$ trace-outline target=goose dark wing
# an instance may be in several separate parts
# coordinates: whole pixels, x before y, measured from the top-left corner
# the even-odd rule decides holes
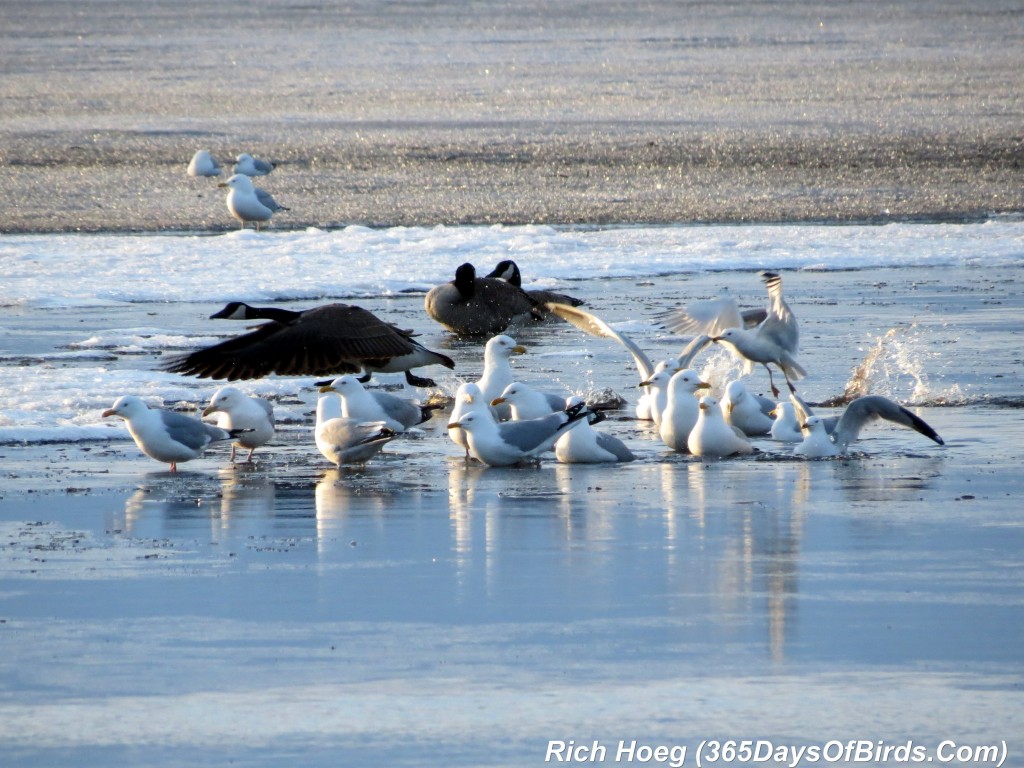
[[[199,377],[231,380],[260,378],[273,373],[280,375],[321,375],[360,372],[365,362],[385,360],[414,352],[416,347],[407,334],[360,307],[342,304],[331,304],[309,310],[287,322],[271,321],[248,333],[170,360],[162,368],[167,371],[195,375]]]

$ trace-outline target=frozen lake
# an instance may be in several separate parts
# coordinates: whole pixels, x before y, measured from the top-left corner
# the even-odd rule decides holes
[[[1020,387],[1024,222],[1006,218],[975,225],[552,228],[544,227],[366,229],[207,236],[0,236],[0,569],[0,744],[13,765],[543,765],[550,740],[606,745],[611,765],[619,743],[682,748],[689,766],[702,740],[760,739],[792,748],[868,739],[876,746],[915,744],[940,763],[959,746],[1005,745],[1012,766],[1024,749],[1021,690],[1024,625]],[[303,307],[338,299],[360,304],[456,358],[457,370],[427,369],[446,393],[479,374],[480,343],[452,339],[422,312],[422,293],[467,259],[486,269],[504,257],[518,260],[527,284],[567,290],[659,359],[682,346],[652,320],[659,309],[729,292],[750,307],[765,301],[756,270],[777,269],[801,324],[802,394],[813,403],[839,396],[853,379],[911,406],[945,438],[945,447],[889,425],[868,427],[849,458],[807,462],[765,439],[760,456],[705,462],[667,451],[649,427],[630,418],[638,379],[626,350],[560,323],[513,329],[529,352],[514,361],[524,380],[576,393],[611,388],[631,403],[601,426],[629,443],[639,461],[611,468],[558,465],[552,458],[531,469],[488,469],[465,463],[437,417],[363,469],[336,471],[317,452],[311,441],[312,380],[286,377],[243,383],[241,388],[273,398],[283,423],[255,467],[230,467],[218,449],[172,473],[139,453],[121,426],[98,417],[122,393],[178,407],[204,405],[218,384],[155,371],[160,357],[239,332],[239,325],[206,318],[229,299]],[[738,370],[724,353],[710,352],[697,367],[718,386]],[[820,765],[805,753],[793,765]],[[763,370],[749,380],[764,389]]]

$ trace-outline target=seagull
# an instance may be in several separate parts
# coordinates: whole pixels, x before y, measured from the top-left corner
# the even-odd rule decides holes
[[[215,177],[221,175],[222,170],[221,168],[208,150],[198,150],[193,156],[187,168],[187,175],[194,177]]]
[[[244,430],[225,430],[173,411],[149,408],[145,402],[138,397],[129,395],[119,398],[111,408],[102,412],[102,417],[118,416],[127,422],[129,432],[142,452],[158,461],[169,463],[171,472],[176,472],[178,463],[198,458],[212,442],[237,439]]]
[[[234,387],[224,386],[215,392],[209,404],[202,412],[203,418],[216,413],[218,420],[217,426],[224,430],[241,429],[247,430],[232,443],[230,458],[231,463],[235,462],[236,447],[248,448],[249,452],[245,463],[251,463],[255,449],[267,443],[274,436],[274,417],[272,404],[263,398],[249,397]]]
[[[511,419],[518,420],[537,418],[558,411],[564,410],[567,405],[565,398],[554,394],[542,392],[533,388],[526,384],[514,381],[503,390],[500,396],[492,400],[490,404],[495,407],[507,402],[511,409]]]
[[[487,466],[508,466],[537,459],[541,453],[552,450],[559,437],[585,419],[589,412],[584,405],[576,405],[565,410],[549,414],[541,418],[497,423],[490,414],[470,413],[462,415],[458,420],[449,423],[448,429],[461,428],[467,432],[470,452]]]
[[[666,327],[677,333],[697,332],[709,336],[711,341],[723,344],[745,361],[745,372],[749,373],[756,362],[764,365],[769,375],[773,395],[778,398],[780,393],[774,384],[770,364],[774,364],[782,371],[791,392],[795,391],[792,381],[806,376],[806,372],[795,359],[799,338],[797,319],[783,297],[781,277],[773,272],[761,272],[760,277],[768,289],[769,302],[766,310],[741,313],[732,299],[721,299],[695,303],[683,310],[674,310],[662,315]],[[747,325],[761,317],[753,327],[748,329]]]
[[[317,382],[320,393],[334,392],[340,397],[342,406],[342,416],[360,421],[382,422],[394,432],[400,433],[431,418],[432,412],[440,407],[436,405],[423,406],[412,400],[403,398],[384,392],[372,392],[365,389],[358,379],[352,375],[346,375],[327,382]]]
[[[741,380],[727,382],[725,393],[721,405],[727,423],[739,429],[748,436],[767,435],[771,430],[774,420],[770,413],[776,407],[774,402],[750,392]]]
[[[702,457],[724,457],[741,454],[751,454],[756,450],[748,439],[726,423],[717,399],[708,395],[700,398],[698,419],[687,440],[687,445],[691,454]]]
[[[237,156],[233,171],[234,174],[239,174],[251,177],[268,175],[276,166],[276,164],[263,160],[255,158],[247,153],[243,153]]]
[[[782,442],[801,442],[804,437],[793,405],[788,402],[779,402],[770,414],[775,417],[770,432],[772,439]]]
[[[514,378],[510,363],[511,355],[525,354],[526,348],[507,335],[500,335],[490,338],[485,346],[484,355],[484,372],[477,383],[485,400],[489,404],[503,392],[507,386],[513,382]],[[510,408],[499,407],[496,413],[501,419],[509,418],[511,414]]]
[[[425,296],[424,307],[430,317],[457,335],[474,336],[497,334],[503,332],[516,316],[529,313],[539,317],[541,313],[536,302],[519,287],[497,278],[477,278],[474,266],[468,262],[458,267],[453,281],[432,287]]]
[[[556,303],[545,303],[544,309],[560,317],[591,336],[613,339],[626,348],[634,358],[640,378],[641,383],[647,381],[663,368],[668,366],[678,370],[689,368],[694,358],[711,340],[709,336],[702,334],[697,336],[681,351],[679,356],[669,364],[655,366],[641,348],[633,341],[626,336],[615,330],[607,323],[595,315],[575,307]],[[642,396],[636,406],[637,416],[640,420],[653,420],[650,395]]]
[[[802,422],[804,437],[802,442],[794,448],[794,454],[811,457],[836,456],[845,453],[850,443],[857,439],[862,428],[868,423],[878,419],[884,419],[913,429],[940,445],[944,445],[942,438],[922,419],[894,401],[879,395],[867,395],[855,399],[846,408],[831,431],[827,427],[828,419],[813,415],[807,415]],[[802,409],[793,403],[798,412]]]
[[[679,369],[672,362],[666,361],[668,363],[648,379],[640,382],[639,386],[646,388],[650,418],[660,430],[664,411],[667,405],[668,387],[672,377]]]
[[[314,434],[317,447],[323,456],[338,466],[350,463],[364,463],[380,453],[386,443],[395,438],[395,432],[387,428],[383,422],[366,422],[356,419],[341,417],[341,399],[334,393],[325,393],[320,396],[317,403],[316,425]]]
[[[685,453],[689,451],[687,441],[690,433],[696,424],[700,413],[697,392],[709,389],[711,385],[703,381],[693,369],[685,369],[672,374],[667,386],[667,403],[660,420],[660,436],[665,445],[675,451]]]
[[[383,321],[361,307],[339,303],[324,305],[303,311],[253,307],[240,302],[232,302],[210,317],[233,319],[264,319],[269,321],[238,337],[173,358],[161,366],[162,370],[208,378],[234,380],[259,378],[273,373],[280,375],[325,375],[366,372],[364,384],[373,372],[394,373],[404,371],[409,384],[422,387],[436,386],[434,380],[413,376],[411,368],[439,364],[451,369],[455,364],[451,358],[428,349],[413,339],[414,333]]]
[[[268,222],[275,212],[290,210],[277,203],[269,193],[262,189],[255,187],[248,175],[236,173],[225,182],[221,182],[218,186],[230,189],[226,199],[227,207],[232,216],[240,221],[240,228],[244,228],[247,222],[254,222],[257,232],[261,222]]]
[[[534,289],[525,291],[533,300],[541,304],[551,302],[568,305],[573,307],[583,305],[585,301],[568,295],[552,291]],[[513,260],[501,260],[486,278],[495,278],[504,280],[517,287],[522,287],[522,277],[518,266]]]
[[[600,412],[591,411],[587,417],[560,437],[555,444],[556,459],[562,463],[604,463],[633,461],[637,458],[628,447],[619,439],[611,435],[593,429],[592,425],[604,419]],[[584,403],[583,399],[577,395],[569,399],[568,406],[572,407]]]
[[[455,402],[449,422],[453,423],[458,422],[461,417],[469,413],[481,413],[493,418],[492,412],[478,384],[473,382],[469,382],[459,385],[455,397]],[[466,432],[462,428],[449,426],[448,433],[453,441],[465,449],[467,460],[470,456],[470,449]]]

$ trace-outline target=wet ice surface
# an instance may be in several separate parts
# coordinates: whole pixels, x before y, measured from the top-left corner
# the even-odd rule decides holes
[[[910,403],[947,441],[942,448],[907,430],[870,426],[845,460],[802,461],[763,439],[760,457],[707,462],[670,453],[624,410],[604,425],[634,448],[641,460],[612,468],[556,465],[508,469],[467,467],[436,418],[364,469],[333,470],[316,452],[309,434],[313,395],[305,379],[270,379],[252,386],[277,398],[289,421],[255,467],[227,467],[225,451],[212,451],[172,476],[112,428],[110,440],[89,439],[77,430],[105,428],[86,412],[107,407],[119,385],[174,402],[202,403],[216,384],[152,372],[165,341],[128,350],[132,328],[182,336],[184,347],[237,327],[205,320],[217,302],[4,308],[5,391],[38,389],[37,406],[19,394],[15,428],[30,431],[31,412],[66,408],[73,424],[58,441],[0,444],[0,743],[18,765],[226,765],[542,765],[548,739],[695,745],[704,738],[765,738],[788,745],[863,738],[924,744],[1009,742],[1011,756],[1021,749],[1022,534],[1020,520],[1020,267],[1011,262],[784,272],[785,289],[802,323],[801,361],[812,374],[800,389],[814,403],[840,395],[865,359],[869,389]],[[749,306],[763,301],[755,273],[745,270],[585,279],[561,284],[659,358],[681,346],[648,321],[670,295],[684,300],[732,291]],[[514,362],[529,382],[552,381],[581,392],[606,386],[634,401],[637,375],[625,349],[560,325],[516,330],[529,352]],[[423,316],[421,295],[360,297],[360,303],[456,357],[457,372],[431,370],[445,390],[478,372],[478,344],[451,341]],[[64,355],[66,340],[115,339],[95,356]],[[733,370],[727,357],[709,353],[700,368],[719,383]],[[48,435],[60,430],[44,413],[34,417]]]

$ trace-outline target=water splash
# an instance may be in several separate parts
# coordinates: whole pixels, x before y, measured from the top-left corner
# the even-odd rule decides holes
[[[879,394],[909,405],[946,405],[963,404],[967,398],[956,384],[940,390],[932,386],[928,372],[942,356],[931,349],[916,323],[908,326],[895,327],[876,337],[864,358],[854,369],[842,395],[834,399],[829,405],[844,405],[859,397],[869,394]]]

